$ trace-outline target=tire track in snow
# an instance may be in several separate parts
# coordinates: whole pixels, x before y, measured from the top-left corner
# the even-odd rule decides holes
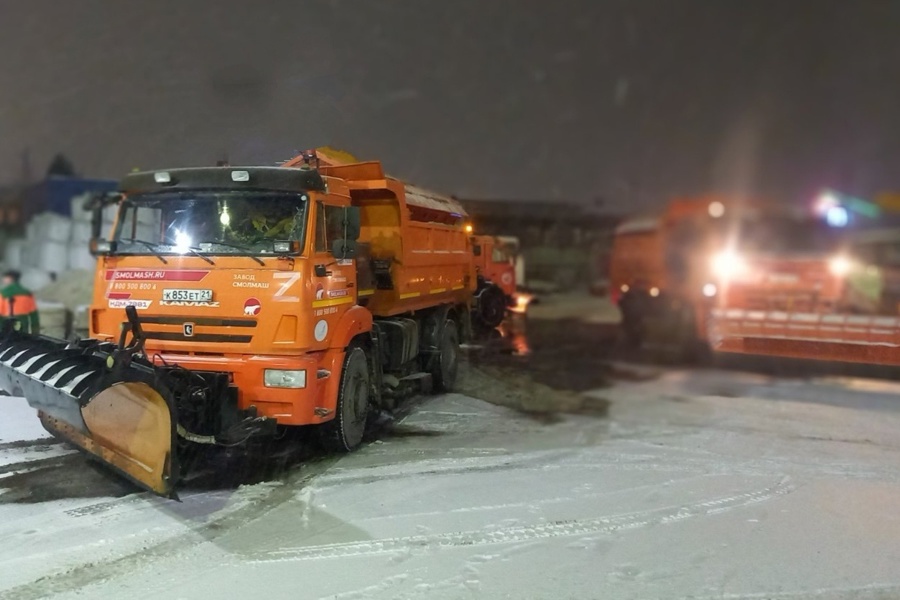
[[[721,513],[765,501],[791,492],[795,489],[786,476],[776,484],[760,490],[683,505],[614,516],[583,520],[559,521],[542,524],[508,527],[488,531],[478,530],[440,534],[408,536],[382,539],[281,549],[267,552],[259,557],[248,561],[252,563],[286,562],[369,556],[416,550],[428,550],[461,547],[474,547],[499,544],[518,543],[566,536],[593,535],[673,523],[696,517]]]
[[[627,454],[615,451],[585,453],[580,447],[560,450],[461,458],[436,459],[377,465],[361,468],[337,469],[316,480],[316,489],[323,489],[358,484],[368,484],[417,478],[424,476],[444,476],[513,471],[536,471],[545,472],[553,470],[576,469],[605,470],[613,467],[628,470],[638,470],[702,472],[702,468],[711,464],[712,460],[693,461],[696,465],[660,465],[658,461],[663,458],[663,454]]]
[[[659,454],[611,452],[583,454],[573,451],[562,453],[532,453],[522,456],[473,457],[463,462],[458,459],[430,460],[402,464],[404,471],[396,471],[397,465],[380,465],[359,469],[337,470],[317,480],[315,486],[317,490],[354,485],[374,484],[422,477],[483,474],[497,472],[545,472],[579,469],[593,471],[645,471],[693,474],[738,474],[750,476],[769,476],[795,469],[810,475],[848,477],[858,479],[872,479],[900,481],[900,469],[874,468],[856,463],[837,463],[830,461],[743,458],[714,453],[680,456],[676,462],[664,462],[666,446],[659,446]]]
[[[697,474],[679,479],[669,479],[651,483],[583,494],[579,494],[577,498],[572,496],[557,496],[525,501],[459,507],[447,510],[440,510],[398,513],[368,516],[359,519],[358,523],[367,523],[375,521],[392,520],[400,518],[405,519],[419,519],[432,516],[506,510],[517,508],[543,506],[571,502],[575,500],[598,499],[650,489],[655,489],[677,483],[683,483],[690,480],[702,478],[708,476],[707,474]]]

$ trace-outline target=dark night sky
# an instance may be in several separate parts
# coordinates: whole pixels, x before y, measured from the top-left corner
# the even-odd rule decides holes
[[[390,172],[441,191],[469,196],[591,199],[602,195],[616,211],[657,203],[668,195],[713,189],[751,191],[798,197],[824,184],[863,194],[900,185],[900,2],[889,0],[621,0],[477,0],[359,1],[103,0],[0,0],[0,181],[10,181],[19,174],[22,150],[29,147],[36,170],[43,169],[55,151],[65,151],[85,175],[116,177],[131,169],[212,163],[226,152],[233,162],[271,163],[291,156],[294,149],[328,144],[385,162]]]

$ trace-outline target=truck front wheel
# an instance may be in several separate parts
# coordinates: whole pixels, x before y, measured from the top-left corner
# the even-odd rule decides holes
[[[493,329],[497,327],[502,323],[506,313],[507,301],[506,297],[502,290],[494,284],[491,284],[478,293],[475,313],[476,321],[483,329]]]
[[[332,420],[319,426],[322,444],[327,450],[337,452],[349,452],[355,450],[361,443],[365,432],[369,406],[370,379],[366,355],[363,349],[358,347],[350,347],[346,353],[342,370],[335,415]]]

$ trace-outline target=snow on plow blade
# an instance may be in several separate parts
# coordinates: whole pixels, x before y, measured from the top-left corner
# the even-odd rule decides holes
[[[8,328],[0,336],[0,387],[13,395],[24,396],[30,405],[37,410],[42,423],[51,434],[77,446],[145,489],[166,497],[177,498],[173,487],[178,479],[175,414],[171,393],[159,380],[153,367],[113,344],[88,341],[71,344],[61,340],[21,333]]]

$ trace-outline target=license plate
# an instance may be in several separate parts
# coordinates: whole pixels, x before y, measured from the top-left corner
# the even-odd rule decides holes
[[[212,300],[213,294],[212,289],[163,289],[163,301],[172,302],[186,301],[189,302],[207,302]]]

